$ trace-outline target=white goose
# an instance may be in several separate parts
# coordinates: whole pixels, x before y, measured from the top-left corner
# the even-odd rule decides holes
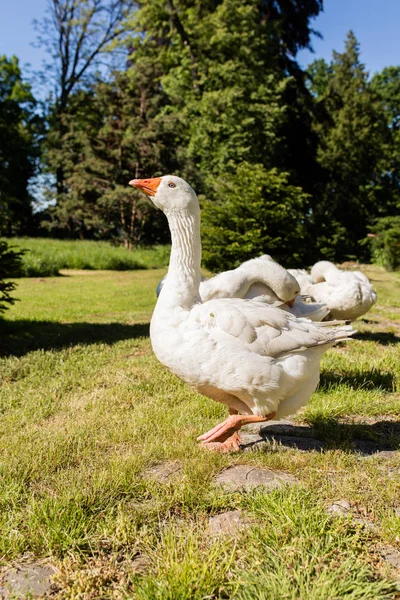
[[[166,176],[150,179],[132,180],[130,184],[146,193],[155,205],[165,213],[171,230],[172,246],[168,273],[151,320],[150,336],[154,352],[159,360],[181,379],[197,388],[203,395],[228,405],[230,416],[226,420],[198,438],[206,448],[223,452],[238,450],[240,439],[237,432],[244,424],[266,421],[274,417],[281,418],[295,412],[308,401],[319,381],[319,361],[325,351],[336,342],[348,338],[353,332],[350,326],[331,328],[325,323],[312,323],[258,301],[233,298],[210,300],[202,303],[199,296],[201,248],[200,235],[200,211],[197,196],[188,183],[176,176]]]
[[[330,318],[337,319],[354,320],[369,311],[378,298],[367,277],[360,271],[342,271],[329,261],[319,261],[312,267],[310,276],[306,271],[289,270],[299,281],[301,288],[301,293],[310,295],[313,299],[326,305],[329,309]]]
[[[202,277],[199,288],[199,292],[202,302],[213,299],[222,298],[243,298],[260,300],[267,304],[281,308],[290,312],[298,317],[305,317],[315,321],[320,321],[329,314],[329,309],[321,303],[306,303],[299,294],[300,288],[299,283],[291,274],[268,255],[263,255],[259,257],[248,260],[235,269],[225,271],[207,280]],[[158,297],[162,288],[165,278],[158,284],[156,292]]]

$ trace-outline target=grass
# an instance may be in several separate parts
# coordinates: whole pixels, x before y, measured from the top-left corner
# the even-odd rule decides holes
[[[395,449],[400,448],[400,327],[399,274],[390,274],[375,266],[365,269],[378,289],[378,305],[355,325],[359,331],[355,340],[330,350],[323,359],[321,385],[296,421],[312,423],[319,438],[326,442],[327,450],[306,452],[266,444],[264,449],[226,457],[204,452],[196,446],[195,437],[225,416],[225,408],[195,393],[155,361],[148,337],[148,325],[155,300],[155,286],[165,270],[125,272],[66,271],[63,278],[20,279],[15,295],[21,299],[0,322],[0,413],[0,555],[3,566],[24,556],[47,557],[59,568],[55,598],[108,598],[196,600],[233,598],[237,600],[286,599],[316,600],[397,598],[396,573],[383,563],[379,549],[387,544],[400,548],[400,453],[362,458],[351,443],[358,436]],[[282,491],[227,494],[212,485],[213,478],[225,465],[249,464],[292,473],[302,484]],[[237,540],[212,538],[207,534],[208,517],[238,507],[254,522]],[[155,483],[146,473],[149,467],[165,460],[182,460],[183,470],[170,484]],[[364,528],[349,518],[332,517],[325,508],[341,498],[349,500],[356,514],[372,522],[373,529]],[[147,572],[135,571],[137,556],[147,557]]]
[[[59,275],[62,269],[105,270],[114,270],[121,271],[164,267],[168,264],[169,254],[169,247],[158,245],[150,248],[142,247],[132,250],[128,250],[120,246],[114,246],[110,243],[101,241],[61,240],[46,238],[6,238],[10,245],[26,250],[22,263],[22,270],[20,275],[26,277],[45,277]]]

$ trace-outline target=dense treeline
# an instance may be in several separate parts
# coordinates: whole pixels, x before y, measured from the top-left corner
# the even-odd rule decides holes
[[[370,78],[360,60],[359,44],[351,31],[341,53],[334,52],[330,64],[318,58],[304,72],[295,60],[299,49],[310,47],[312,20],[322,9],[322,0],[150,0],[146,2],[127,0],[51,0],[47,17],[42,21],[40,42],[47,48],[51,60],[43,76],[51,90],[42,119],[15,58],[0,60],[0,203],[2,235],[40,232],[57,237],[117,240],[126,246],[167,241],[166,224],[139,193],[127,186],[128,179],[173,173],[185,177],[199,193],[203,207],[204,261],[213,270],[231,267],[252,256],[268,251],[287,266],[305,265],[321,258],[339,261],[352,259],[369,260],[373,251],[392,268],[399,266],[399,221],[395,217],[400,205],[400,67],[389,66]],[[47,209],[33,213],[28,182],[38,171],[47,176]]]

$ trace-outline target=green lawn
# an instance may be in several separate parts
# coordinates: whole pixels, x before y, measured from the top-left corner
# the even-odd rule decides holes
[[[118,271],[153,268],[160,268],[168,265],[170,249],[169,245],[156,245],[152,247],[140,247],[129,250],[121,246],[117,246],[105,241],[81,240],[63,240],[47,238],[34,238],[23,237],[19,238],[2,238],[11,246],[25,251],[22,260],[21,276],[34,277],[59,275],[61,269],[112,270]]]
[[[321,386],[296,421],[313,425],[319,439],[325,442],[325,451],[305,451],[268,444],[261,449],[229,456],[207,453],[197,446],[195,438],[225,416],[225,408],[197,394],[155,361],[148,337],[148,326],[155,300],[155,286],[166,269],[133,272],[67,271],[60,278],[19,279],[15,296],[21,299],[0,320],[1,388],[0,529],[0,567],[27,556],[48,557],[58,570],[56,598],[114,598],[188,600],[213,599],[262,600],[267,599],[320,600],[346,598],[371,600],[397,597],[396,572],[380,558],[382,546],[400,547],[400,451],[364,458],[354,447],[354,438],[368,440],[385,449],[400,448],[400,275],[387,273],[377,266],[365,269],[378,290],[378,305],[356,324],[358,339],[330,350],[323,361]],[[301,485],[274,492],[226,493],[213,486],[213,478],[225,465],[249,464],[293,474]],[[254,521],[252,526],[235,539],[211,538],[206,527],[211,516],[238,507]],[[181,460],[184,469],[170,484],[157,483],[146,474],[148,467],[167,460]],[[350,502],[355,515],[372,524],[372,529],[349,518],[329,515],[325,509],[340,498]],[[138,554],[146,557],[147,570],[136,572],[134,566]]]

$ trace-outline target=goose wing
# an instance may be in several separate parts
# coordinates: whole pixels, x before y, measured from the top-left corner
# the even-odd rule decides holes
[[[330,344],[348,337],[353,332],[350,326],[329,327],[329,323],[318,323],[312,322],[307,319],[299,319],[287,312],[274,307],[267,306],[263,302],[237,299],[220,299],[210,301],[196,306],[192,310],[191,318],[197,326],[207,329],[215,340],[238,341],[249,350],[263,356],[278,357],[293,352],[300,352],[312,347]]]

